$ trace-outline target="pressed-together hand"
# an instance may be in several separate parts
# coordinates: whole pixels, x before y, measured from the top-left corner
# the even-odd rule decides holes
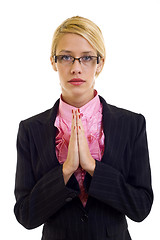
[[[68,151],[67,158],[63,165],[63,174],[65,183],[67,183],[72,174],[76,171],[79,166],[79,155],[78,146],[77,129],[77,122],[75,113],[72,110],[72,117],[71,134],[70,139],[68,147]]]
[[[67,158],[64,164],[63,165],[63,171],[64,179],[65,183],[67,183],[72,174],[76,171],[79,166],[79,165],[85,170],[92,176],[94,172],[95,166],[95,161],[91,155],[83,126],[80,115],[80,111],[78,110],[74,111],[72,111],[72,118],[71,135],[69,143],[68,150]]]
[[[80,117],[80,112],[78,112],[78,115],[76,112],[77,126],[77,130],[78,146],[79,156],[80,166],[85,170],[91,175],[93,175],[95,167],[95,161],[91,155],[88,144],[85,134],[85,132],[83,126],[82,121]]]

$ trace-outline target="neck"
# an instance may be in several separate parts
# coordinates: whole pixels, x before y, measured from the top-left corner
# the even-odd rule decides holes
[[[62,96],[62,100],[68,104],[77,108],[80,108],[86,104],[91,100],[94,98],[94,89],[93,91],[89,96],[88,94],[85,98],[83,94],[83,96],[66,97],[68,96],[60,95]]]

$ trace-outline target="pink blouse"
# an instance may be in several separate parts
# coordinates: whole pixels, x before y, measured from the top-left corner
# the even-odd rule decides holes
[[[81,118],[82,122],[88,142],[88,144],[92,157],[100,162],[103,155],[104,149],[104,135],[102,127],[102,106],[98,95],[95,89],[95,95],[93,99],[86,104],[80,108]],[[78,109],[66,103],[60,97],[59,111],[56,118],[54,125],[58,130],[56,137],[56,155],[60,164],[64,163],[67,157],[68,150],[68,146],[71,133],[72,111]],[[80,166],[74,174],[79,184],[81,192],[79,196],[84,208],[87,202],[88,195],[85,191],[83,184],[86,172]]]

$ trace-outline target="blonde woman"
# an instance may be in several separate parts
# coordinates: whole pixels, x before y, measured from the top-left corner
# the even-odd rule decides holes
[[[153,196],[145,124],[145,119],[142,115],[110,105],[94,90],[95,78],[101,73],[105,60],[105,48],[102,34],[97,25],[88,19],[76,16],[68,19],[61,24],[54,33],[50,59],[54,70],[58,72],[62,92],[60,97],[51,109],[20,122],[17,141],[17,150],[18,154],[15,190],[16,202],[14,210],[17,219],[26,229],[32,229],[44,224],[42,239],[47,240],[127,240],[131,239],[126,222],[126,216],[135,221],[139,222],[146,218],[150,211],[153,200]]]

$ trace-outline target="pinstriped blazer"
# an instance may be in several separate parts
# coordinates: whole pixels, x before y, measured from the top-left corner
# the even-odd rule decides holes
[[[151,209],[153,198],[153,193],[151,183],[151,176],[147,143],[145,119],[141,114],[137,114],[108,104],[100,95],[100,100],[103,107],[103,118],[102,120],[105,138],[105,151],[101,162],[96,161],[96,166],[93,178],[87,173],[85,177],[84,184],[85,188],[89,195],[88,201],[86,207],[84,208],[78,196],[80,190],[77,180],[73,174],[65,186],[62,171],[62,167],[56,158],[55,145],[56,128],[54,127],[54,123],[57,113],[59,105],[58,99],[53,108],[21,122],[19,128],[17,139],[17,164],[15,188],[16,203],[14,209],[15,215],[18,221],[27,229],[32,229],[44,224],[42,236],[42,240],[127,240],[131,239],[128,229],[125,215],[134,221],[139,222],[146,218]]]

